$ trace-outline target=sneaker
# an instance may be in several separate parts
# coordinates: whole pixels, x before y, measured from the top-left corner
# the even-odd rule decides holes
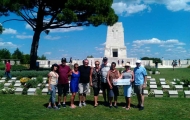
[[[143,110],[144,110],[144,106],[141,106],[139,109],[140,111]]]
[[[50,109],[53,107],[49,106],[46,108]]]
[[[118,108],[117,104],[116,106],[113,107]]]
[[[82,107],[82,105],[83,104],[79,103],[79,107]]]
[[[84,102],[81,104],[84,106],[86,106],[86,103]]]
[[[62,104],[59,104],[57,105],[60,110],[61,105]]]
[[[66,104],[62,104],[63,108],[66,108]]]
[[[110,110],[112,107],[113,106],[109,106]]]
[[[60,109],[56,106],[52,107],[56,110]]]

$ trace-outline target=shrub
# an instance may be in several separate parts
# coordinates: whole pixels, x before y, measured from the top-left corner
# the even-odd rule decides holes
[[[38,76],[37,79],[36,79],[38,83],[42,83],[43,81],[43,77],[42,76]]]
[[[21,71],[26,69],[28,68],[22,65],[12,65],[11,68],[12,71]]]
[[[23,95],[27,95],[28,88],[26,87],[25,87],[22,92]]]
[[[184,78],[182,78],[181,81],[184,82],[184,86],[183,84],[184,87],[188,87],[189,84],[190,86],[190,79]]]
[[[189,66],[186,68],[190,68],[190,64]]]
[[[146,65],[144,66],[147,71],[152,71],[153,67],[150,66],[150,65]]]
[[[28,80],[26,83],[26,87],[29,88],[36,88],[38,84],[37,80]]]

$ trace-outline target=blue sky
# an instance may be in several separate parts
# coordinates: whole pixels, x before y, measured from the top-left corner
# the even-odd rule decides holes
[[[119,17],[119,22],[123,22],[125,43],[127,47],[127,57],[132,58],[151,57],[155,57],[167,59],[185,59],[190,58],[190,0],[115,0],[112,6]],[[91,27],[82,27],[67,29],[59,29],[51,30],[49,35],[46,35],[44,32],[41,34],[38,52],[39,57],[43,54],[49,59],[60,59],[64,57],[76,59],[83,59],[87,57],[85,56],[92,55],[95,57],[104,57],[104,44],[106,41],[107,26]],[[12,54],[17,48],[26,54],[29,54],[31,48],[33,32],[29,25],[25,22],[11,21],[3,24],[4,28],[6,29],[2,35],[0,35],[0,49],[7,48]],[[8,17],[0,17],[0,22],[12,18],[19,18],[13,14]]]

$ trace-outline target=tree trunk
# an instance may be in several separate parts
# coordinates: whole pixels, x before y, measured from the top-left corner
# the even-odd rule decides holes
[[[37,57],[37,53],[39,42],[41,31],[36,30],[35,32],[34,30],[34,34],[31,48],[30,55],[30,69],[35,70],[37,68],[36,63]]]

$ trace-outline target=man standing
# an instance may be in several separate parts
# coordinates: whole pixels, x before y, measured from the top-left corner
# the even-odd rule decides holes
[[[102,77],[101,78],[101,88],[103,95],[104,100],[104,104],[107,105],[109,100],[109,95],[108,92],[109,94],[108,86],[109,88],[107,81],[107,74],[110,69],[110,65],[108,63],[108,59],[109,58],[105,57],[103,59],[103,64],[101,66]],[[108,101],[106,101],[106,96],[107,98]],[[106,93],[106,89],[107,91],[107,96]]]
[[[6,61],[5,69],[5,73],[7,78],[11,79],[11,74],[10,73],[11,67],[10,60]]]
[[[69,87],[68,76],[69,76],[71,71],[72,71],[69,66],[66,65],[66,58],[62,58],[61,60],[62,64],[59,65],[58,72],[59,76],[58,81],[58,86],[57,84],[58,90],[58,106],[60,109],[61,105],[61,98],[63,94],[63,101],[62,105],[65,109],[66,105],[65,103],[66,101],[67,92],[69,91]]]
[[[145,68],[141,66],[141,60],[137,60],[136,63],[136,67],[134,69],[134,79],[135,83],[134,90],[137,95],[138,102],[138,106],[139,110],[143,110],[144,108],[144,95],[143,91],[146,86],[147,77],[147,73]]]
[[[89,86],[90,76],[91,78],[90,74],[91,68],[92,67],[88,66],[89,62],[86,58],[84,61],[83,59],[83,65],[79,66],[79,69],[78,69],[80,73],[79,88],[79,107],[86,106],[86,102],[85,104],[86,99],[86,95],[89,89]]]

